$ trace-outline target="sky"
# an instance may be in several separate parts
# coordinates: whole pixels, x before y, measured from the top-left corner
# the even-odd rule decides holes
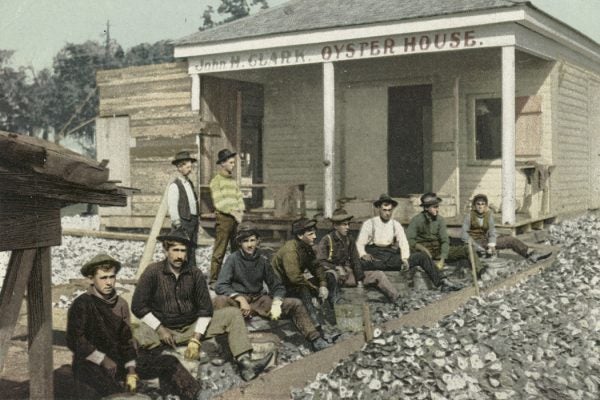
[[[51,66],[53,56],[67,43],[82,43],[88,40],[103,41],[107,20],[110,21],[110,35],[125,49],[141,43],[153,43],[160,40],[180,38],[195,32],[202,23],[202,14],[208,4],[218,6],[220,0],[18,0],[0,0],[0,49],[15,50],[10,65],[14,67],[31,65],[37,70]],[[532,0],[535,6],[563,21],[600,43],[600,0]],[[268,0],[271,7],[284,3],[286,0]]]

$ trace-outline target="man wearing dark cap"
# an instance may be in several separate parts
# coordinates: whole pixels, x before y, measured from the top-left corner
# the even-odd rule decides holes
[[[315,305],[317,296],[323,302],[328,301],[332,304],[328,287],[332,289],[337,285],[333,276],[327,277],[323,268],[318,264],[312,247],[316,239],[316,219],[300,218],[292,223],[292,232],[294,239],[288,240],[277,252],[272,260],[271,265],[283,283],[288,296],[299,298],[306,308],[318,329],[323,326],[323,320]],[[304,274],[307,270],[314,276],[308,280]]]
[[[434,261],[438,271],[442,271],[446,261],[450,262],[459,261],[465,265],[470,266],[468,246],[464,245],[455,246],[450,244],[447,228],[445,220],[439,213],[439,205],[441,200],[436,193],[429,192],[422,195],[420,200],[423,211],[412,218],[407,229],[407,235],[409,243],[415,253],[427,255],[427,260]],[[482,270],[482,267],[476,254],[475,256],[475,267],[479,274]]]
[[[223,149],[218,152],[217,163],[219,166],[219,171],[215,177],[211,180],[210,185],[211,194],[216,216],[215,228],[216,232],[210,270],[210,282],[213,283],[217,280],[218,276],[228,244],[229,242],[232,252],[236,250],[236,246],[234,238],[237,226],[242,220],[245,207],[242,194],[233,176],[233,170],[235,167],[236,157],[236,153],[227,149]]]
[[[188,250],[188,258],[190,265],[196,266],[195,252],[197,243],[199,206],[197,196],[193,184],[190,179],[190,175],[192,171],[192,166],[197,160],[191,156],[188,151],[179,151],[172,162],[177,168],[179,175],[169,186],[168,193],[168,209],[173,229],[181,228],[185,231],[193,243]]]
[[[399,204],[395,200],[386,194],[382,194],[378,200],[373,203],[379,212],[379,216],[371,218],[363,223],[357,242],[357,248],[364,270],[388,270],[403,271],[420,266],[435,286],[444,291],[459,290],[459,286],[444,278],[442,274],[437,270],[429,257],[422,253],[411,251],[407,237],[401,224],[392,218],[393,209]]]
[[[329,346],[314,325],[305,307],[299,299],[286,297],[285,288],[277,275],[273,270],[268,259],[259,248],[260,239],[259,232],[251,222],[242,222],[237,228],[236,241],[239,249],[230,255],[225,262],[220,272],[215,288],[216,293],[220,295],[213,299],[215,309],[230,306],[239,307],[245,317],[256,315],[274,320],[278,320],[282,316],[290,316],[297,328],[311,344],[314,351],[319,351]],[[264,283],[268,287],[269,294],[264,293],[263,288]]]
[[[531,263],[535,263],[551,256],[552,251],[538,252],[530,248],[520,240],[515,237],[507,235],[498,236],[496,233],[493,212],[488,205],[488,197],[484,194],[478,194],[473,197],[471,211],[465,216],[462,228],[462,238],[465,243],[471,237],[477,252],[480,255],[495,256],[496,250],[509,249],[525,258]]]
[[[198,383],[173,355],[158,355],[150,360],[143,361],[144,356],[137,357],[131,330],[128,303],[115,292],[116,275],[121,267],[120,263],[106,254],[99,254],[81,268],[81,273],[91,281],[88,291],[75,299],[69,310],[66,335],[68,348],[73,352],[73,373],[79,398],[99,398],[124,391],[137,392],[138,373],[144,379],[159,378],[160,386],[164,394],[174,394],[184,399],[194,399],[201,388]]]
[[[330,220],[333,226],[333,230],[323,237],[320,241],[317,248],[317,259],[319,263],[325,270],[327,274],[334,274],[340,287],[353,287],[374,286],[382,292],[391,302],[395,302],[399,296],[397,289],[393,286],[383,271],[363,271],[354,238],[349,233],[349,224],[353,217],[347,213],[344,209],[338,209],[334,211]]]
[[[243,380],[254,379],[266,366],[274,354],[270,353],[265,357],[256,361],[251,360],[250,353],[252,348],[240,309],[228,307],[213,312],[213,309],[206,282],[200,270],[189,266],[186,261],[187,249],[191,242],[184,231],[180,229],[158,238],[162,243],[167,256],[164,260],[149,265],[142,274],[134,292],[132,303],[132,312],[143,322],[136,332],[136,337],[142,349],[151,351],[166,346],[174,347],[181,344],[187,344],[185,358],[197,361],[200,353],[201,341],[222,334],[227,334],[229,346],[232,354],[236,359]]]

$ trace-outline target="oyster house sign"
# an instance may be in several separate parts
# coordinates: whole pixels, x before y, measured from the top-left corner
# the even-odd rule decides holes
[[[460,50],[482,47],[488,47],[511,44],[499,39],[498,32],[494,32],[485,26],[480,29],[460,30],[418,33],[412,34],[361,39],[327,43],[273,48],[194,57],[189,59],[189,74],[218,72],[308,64],[325,62],[351,60],[434,52]]]

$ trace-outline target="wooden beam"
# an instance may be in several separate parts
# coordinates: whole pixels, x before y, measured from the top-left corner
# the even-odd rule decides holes
[[[31,173],[8,171],[4,169],[0,169],[0,183],[3,193],[8,194],[26,196],[40,197],[59,200],[65,203],[89,203],[110,206],[125,206],[127,203],[127,195],[119,190],[113,185],[114,189],[103,188],[101,191],[96,187],[89,187],[70,183],[35,173]]]
[[[516,170],[515,161],[516,154],[515,145],[516,136],[515,111],[515,46],[506,46],[502,48],[502,139],[502,168],[501,172],[502,182],[502,224],[514,224],[516,219],[515,212]]]
[[[51,278],[51,262],[50,247],[37,248],[34,266],[29,278],[27,302],[28,306],[28,332],[29,354],[30,399],[54,399],[53,374],[52,319]]]
[[[334,177],[335,167],[335,85],[334,66],[332,62],[325,62],[323,65],[323,105],[324,121],[323,125],[324,147],[323,159],[324,169],[324,217],[330,218],[335,208],[335,181]]]
[[[0,370],[3,369],[4,360],[9,346],[9,342],[13,334],[18,317],[30,274],[34,261],[36,250],[34,249],[12,251],[11,256],[0,294]]]

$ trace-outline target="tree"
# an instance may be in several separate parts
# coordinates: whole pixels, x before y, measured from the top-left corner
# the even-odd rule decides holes
[[[163,40],[152,44],[144,43],[131,47],[126,53],[123,60],[123,66],[130,66],[154,64],[166,62],[171,62],[175,59],[173,57],[174,47],[171,41],[167,40]]]
[[[31,128],[27,113],[30,100],[28,96],[27,83],[27,75],[24,68],[15,69],[7,65],[14,52],[9,50],[0,50],[0,129],[13,132],[22,133],[26,133]]]
[[[212,17],[214,13],[214,8],[208,5],[203,14],[203,24],[198,30],[206,30],[218,25],[232,21],[250,15],[252,8],[256,8],[257,5],[261,9],[269,8],[267,0],[251,0],[250,6],[247,0],[221,0],[221,3],[217,9],[217,13],[223,17],[222,21],[215,23]]]

